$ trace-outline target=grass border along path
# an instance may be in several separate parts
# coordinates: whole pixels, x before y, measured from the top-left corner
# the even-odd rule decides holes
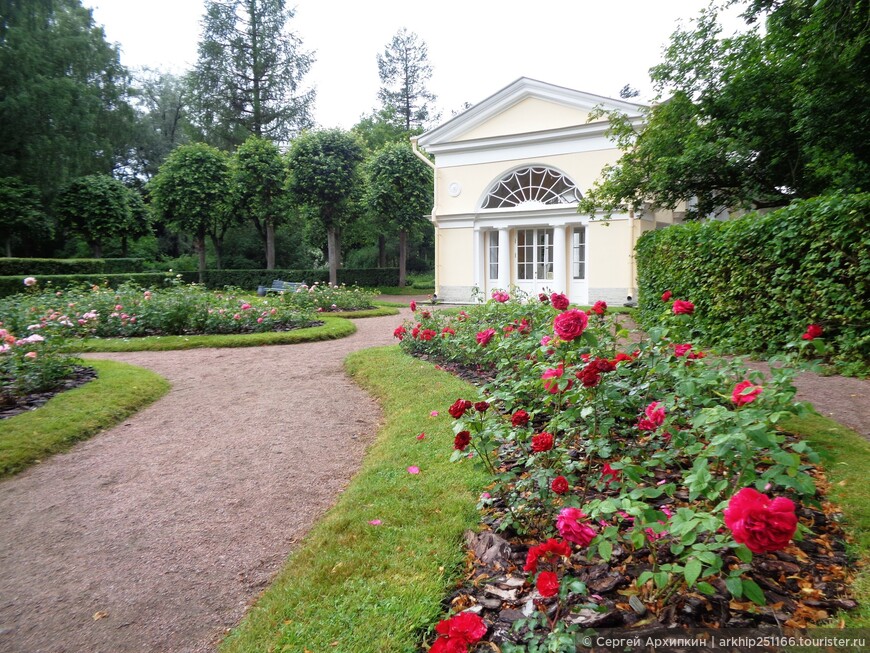
[[[88,360],[85,364],[97,370],[98,378],[80,387],[58,394],[40,408],[0,421],[0,479],[18,473],[48,455],[69,449],[72,445],[120,422],[133,413],[163,396],[171,386],[164,378],[149,370],[120,362],[101,360]]]
[[[243,334],[174,336],[155,336],[131,338],[90,338],[75,344],[74,349],[75,353],[102,352],[125,352],[178,350],[198,348],[247,347],[270,345],[283,345],[337,339],[352,335],[357,330],[353,322],[342,317],[332,316],[317,317],[325,323],[319,326],[280,332],[270,332]]]
[[[346,365],[350,374],[380,401],[386,419],[359,472],[333,508],[315,526],[241,624],[222,642],[221,653],[280,651],[342,651],[346,653],[409,653],[416,651],[423,631],[433,626],[442,612],[441,601],[462,571],[465,552],[460,540],[464,531],[479,524],[476,504],[486,476],[468,461],[456,465],[449,462],[453,442],[452,421],[446,410],[458,397],[477,396],[471,385],[402,353],[396,346],[363,350],[348,357]],[[419,467],[419,474],[408,473],[409,466]]]

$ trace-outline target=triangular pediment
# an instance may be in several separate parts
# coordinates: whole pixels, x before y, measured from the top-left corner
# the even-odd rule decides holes
[[[460,142],[505,137],[578,127],[587,124],[590,112],[597,107],[621,111],[632,117],[640,117],[645,106],[574,90],[527,78],[521,78],[446,122],[420,136],[418,141],[421,146],[428,147]]]

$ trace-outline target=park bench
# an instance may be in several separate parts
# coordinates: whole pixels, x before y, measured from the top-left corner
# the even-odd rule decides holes
[[[267,286],[258,286],[257,294],[262,297],[270,293],[295,292],[305,282],[286,282],[282,280],[273,280],[271,287]]]

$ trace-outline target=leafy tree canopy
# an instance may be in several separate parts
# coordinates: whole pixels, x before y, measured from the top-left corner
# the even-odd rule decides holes
[[[127,101],[129,88],[126,70],[120,65],[118,50],[106,42],[102,28],[95,26],[90,10],[82,7],[80,0],[5,0],[0,11],[0,176],[16,176],[39,189],[44,200],[49,201],[72,178],[95,173],[109,173],[124,164],[132,133],[133,113]]]
[[[243,143],[251,134],[278,142],[287,142],[299,131],[312,125],[311,111],[315,96],[314,90],[303,90],[303,80],[314,60],[313,55],[303,50],[301,38],[286,29],[295,11],[286,7],[285,0],[207,0],[198,60],[193,77],[196,90],[197,123],[205,139],[216,145],[230,149]]]
[[[21,240],[31,240],[35,237],[43,237],[47,231],[45,220],[41,210],[38,191],[36,187],[25,184],[15,177],[1,177],[0,182],[0,240],[4,243],[6,250],[6,256],[12,256],[12,242],[15,237]]]
[[[723,37],[715,5],[704,11],[691,30],[678,29],[672,36],[663,62],[650,71],[661,101],[648,109],[645,124],[639,127],[622,115],[610,114],[613,138],[625,153],[615,165],[606,166],[603,174],[581,203],[581,211],[640,209],[646,205],[673,209],[689,199],[687,218],[706,215],[727,207],[763,208],[787,204],[792,200],[842,188],[866,188],[870,172],[869,143],[864,134],[870,121],[870,49],[868,45],[868,3],[864,0],[754,0],[743,15],[751,24],[766,16],[766,29],[763,33],[757,25],[744,33]]]

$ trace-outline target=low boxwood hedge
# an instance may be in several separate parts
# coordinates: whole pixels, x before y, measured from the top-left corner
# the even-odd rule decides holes
[[[0,276],[22,276],[89,274],[112,274],[142,272],[144,268],[144,258],[70,259],[22,258],[0,258]]]

